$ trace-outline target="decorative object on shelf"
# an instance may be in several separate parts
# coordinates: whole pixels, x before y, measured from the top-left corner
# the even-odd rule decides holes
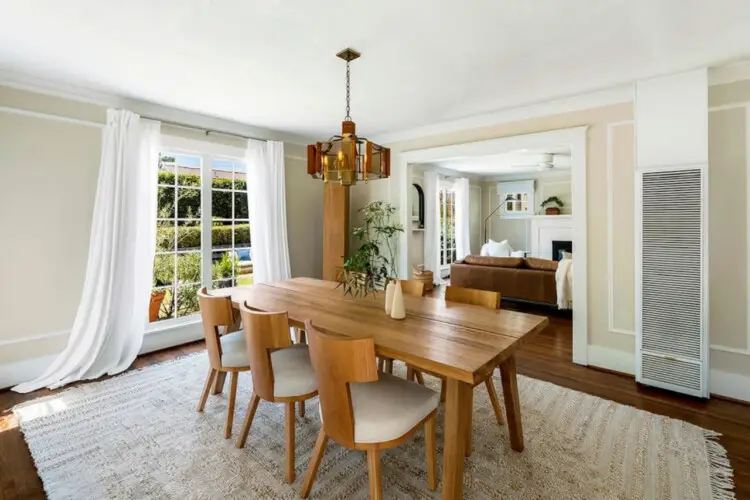
[[[388,178],[390,174],[390,149],[376,144],[356,135],[355,123],[350,118],[350,62],[360,57],[360,53],[350,48],[346,48],[336,55],[346,61],[346,115],[342,125],[341,135],[334,135],[326,141],[307,146],[308,172],[313,178],[322,179],[326,182],[337,181],[344,185],[353,185],[360,181],[365,181],[382,178]]]
[[[427,292],[431,292],[433,289],[433,272],[425,269],[424,264],[413,266],[413,273],[412,275],[413,279],[418,280],[424,283],[426,293]]]
[[[404,319],[406,315],[404,303],[403,294],[400,281],[397,280],[395,284],[395,289],[394,289],[390,315],[392,319]]]
[[[551,196],[542,201],[541,206],[545,211],[545,215],[560,215],[561,209],[564,205],[564,204],[560,198],[556,196]]]
[[[393,222],[392,218],[397,209],[391,204],[383,201],[375,201],[369,203],[363,208],[358,211],[363,214],[363,224],[352,228],[352,234],[360,243],[360,248],[344,261],[343,280],[339,285],[343,287],[344,293],[356,296],[365,296],[369,293],[374,293],[386,286],[388,279],[397,277],[397,262],[396,247],[398,234],[404,231],[402,225]]]
[[[416,193],[415,197],[412,203],[412,221],[418,223],[418,228],[423,229],[424,227],[424,192],[422,188],[419,184],[413,183],[413,187]],[[416,206],[414,202],[417,202]]]
[[[385,305],[385,311],[387,315],[390,315],[391,311],[392,304],[396,286],[395,280],[390,280],[386,286]]]

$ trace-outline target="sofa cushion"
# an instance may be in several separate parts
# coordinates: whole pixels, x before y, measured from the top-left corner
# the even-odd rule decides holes
[[[525,259],[525,263],[527,268],[536,270],[551,271],[556,271],[558,266],[558,262],[553,260],[543,259],[530,257]]]
[[[494,267],[517,268],[521,267],[524,259],[519,257],[501,257],[481,256],[469,255],[464,259],[464,263],[468,264],[479,265]]]

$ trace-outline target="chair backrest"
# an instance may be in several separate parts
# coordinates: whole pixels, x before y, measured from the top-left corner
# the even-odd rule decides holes
[[[501,301],[501,294],[498,292],[474,289],[451,286],[447,286],[445,293],[445,301],[457,302],[485,307],[499,310]]]
[[[425,287],[424,282],[417,280],[399,280],[404,294],[409,295],[423,297],[425,293]]]
[[[267,401],[274,401],[274,377],[271,359],[271,351],[292,346],[287,312],[264,312],[256,311],[244,304],[240,308],[240,312],[244,329],[244,333],[247,352],[253,384],[253,391],[261,398]]]
[[[236,324],[236,314],[232,307],[231,298],[227,296],[217,296],[209,295],[205,287],[198,291],[198,297],[201,316],[205,340],[210,363],[212,368],[217,369],[222,368],[221,359],[222,353],[219,339],[220,335],[219,328],[223,327],[225,333]]]
[[[311,361],[315,371],[324,430],[328,436],[343,446],[354,448],[354,419],[349,384],[353,382],[372,382],[378,380],[378,376],[374,341],[371,337],[354,339],[323,331],[314,327],[309,319],[305,324],[309,345]]]

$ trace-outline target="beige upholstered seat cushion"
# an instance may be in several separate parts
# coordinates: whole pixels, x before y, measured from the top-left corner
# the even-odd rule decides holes
[[[222,335],[220,338],[222,353],[221,361],[223,366],[228,367],[245,367],[249,366],[244,335],[244,331],[240,330],[229,334]]]
[[[440,399],[439,393],[425,387],[385,373],[380,373],[378,382],[360,383],[351,383],[350,388],[354,417],[354,439],[356,443],[375,443],[391,441],[404,435],[436,408]]]
[[[271,362],[274,375],[274,397],[290,397],[308,394],[317,390],[317,384],[314,370],[310,360],[308,346],[303,344],[297,344],[291,347],[277,350],[271,353]]]

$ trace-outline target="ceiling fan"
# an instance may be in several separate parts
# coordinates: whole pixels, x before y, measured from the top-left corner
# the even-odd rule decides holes
[[[570,159],[568,155],[551,153],[542,153],[540,154],[530,154],[528,163],[513,164],[514,167],[523,167],[521,168],[536,167],[539,171],[549,170],[558,167],[570,167]]]

